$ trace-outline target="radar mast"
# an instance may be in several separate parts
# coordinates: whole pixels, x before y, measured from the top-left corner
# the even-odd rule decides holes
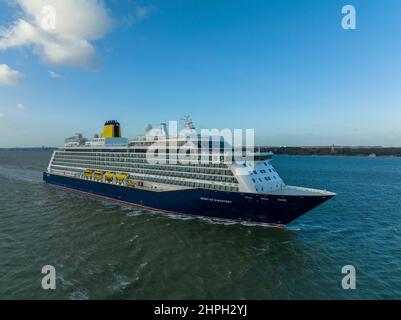
[[[189,117],[191,116],[185,115],[182,119],[184,122],[184,128],[187,129],[194,130],[195,128],[195,127],[191,118]]]

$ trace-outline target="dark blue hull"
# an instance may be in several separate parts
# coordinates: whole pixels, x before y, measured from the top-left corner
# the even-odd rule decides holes
[[[268,224],[281,226],[286,225],[317,206],[331,198],[331,196],[286,196],[217,191],[206,189],[192,189],[160,192],[115,185],[50,174],[45,172],[43,176],[44,181],[50,184],[98,197],[107,198],[108,200],[120,202],[129,205],[133,205],[168,213],[180,214],[204,217],[214,219],[233,220],[237,221]]]

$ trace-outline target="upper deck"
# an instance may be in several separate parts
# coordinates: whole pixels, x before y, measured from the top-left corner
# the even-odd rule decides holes
[[[162,124],[159,129],[151,129],[151,126],[147,126],[144,134],[131,140],[121,137],[121,130],[118,121],[110,121],[106,123],[101,137],[95,135],[93,139],[85,139],[79,133],[74,137],[66,139],[65,145],[54,153],[48,168],[48,172],[77,177],[85,177],[85,170],[97,170],[106,174],[124,174],[129,179],[163,185],[169,185],[173,188],[180,186],[184,188],[204,188],[228,191],[255,192],[264,192],[278,190],[283,187],[284,183],[269,162],[272,158],[273,153],[262,151],[257,147],[234,147],[222,136],[211,135],[203,136],[196,133],[192,124],[187,122],[184,131],[177,134],[169,133],[166,125]],[[98,181],[106,180],[104,177]]]

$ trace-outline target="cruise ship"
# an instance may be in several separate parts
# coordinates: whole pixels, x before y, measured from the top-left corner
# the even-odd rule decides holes
[[[197,132],[193,123],[189,117],[185,117],[183,128],[179,133],[171,133],[164,122],[157,129],[149,125],[145,125],[145,133],[132,140],[122,137],[120,123],[113,120],[105,123],[101,136],[96,135],[90,140],[79,134],[65,140],[64,146],[53,152],[47,171],[42,175],[45,182],[54,186],[98,198],[168,214],[193,216],[219,221],[232,221],[248,224],[259,224],[276,227],[283,227],[336,195],[329,191],[286,185],[272,165],[273,154],[255,147],[249,148],[235,147],[222,137],[204,136]]]

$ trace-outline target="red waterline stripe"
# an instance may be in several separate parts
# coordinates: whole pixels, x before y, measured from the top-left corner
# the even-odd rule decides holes
[[[114,202],[147,210],[159,212],[163,214],[170,214],[174,215],[187,216],[195,218],[217,220],[223,222],[230,222],[250,224],[255,224],[268,227],[284,229],[286,225],[278,224],[272,224],[260,222],[252,222],[232,219],[228,219],[213,217],[209,217],[171,211],[149,207],[120,200],[104,196],[75,189],[71,188],[50,183],[47,184],[64,190],[71,191],[88,196],[93,198],[104,199],[108,201]]]

